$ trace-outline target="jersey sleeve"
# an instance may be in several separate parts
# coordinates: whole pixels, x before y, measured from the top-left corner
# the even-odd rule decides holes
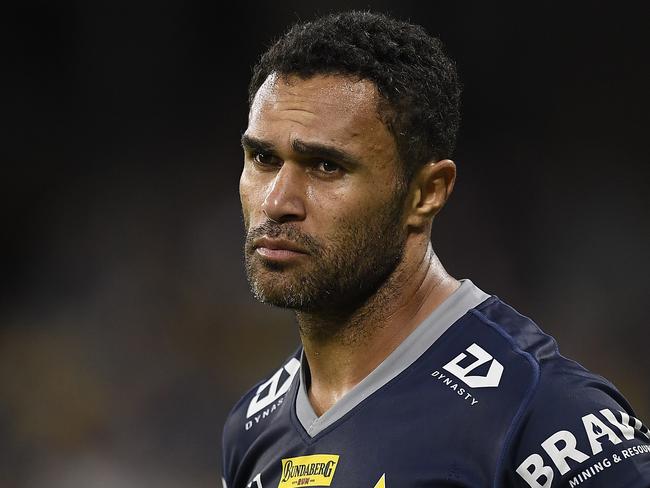
[[[502,467],[502,486],[529,488],[572,488],[576,487],[629,488],[650,488],[650,434],[648,429],[634,414],[632,408],[612,384],[565,359],[558,364],[542,367],[537,388],[513,425],[505,446]]]

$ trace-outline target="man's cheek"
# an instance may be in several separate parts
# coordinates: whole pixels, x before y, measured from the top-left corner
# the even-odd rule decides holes
[[[249,217],[248,212],[244,203],[242,201],[242,217],[244,225],[246,231],[247,233],[250,226],[250,221]]]
[[[253,208],[249,199],[248,193],[240,190],[240,199],[242,211],[242,215],[244,223],[246,230],[248,230],[250,226],[251,222],[251,208]]]

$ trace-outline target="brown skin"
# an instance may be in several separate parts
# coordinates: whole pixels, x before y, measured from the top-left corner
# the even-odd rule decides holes
[[[304,276],[319,276],[334,266],[332,256],[344,254],[345,260],[375,284],[366,295],[315,294],[306,306],[286,305],[295,308],[302,342],[311,373],[309,397],[316,414],[321,415],[382,362],[423,320],[459,286],[459,282],[447,274],[433,251],[430,240],[432,220],[448,199],[454,184],[457,169],[451,160],[432,161],[422,166],[405,190],[400,191],[401,166],[394,138],[378,115],[378,94],[373,82],[337,75],[317,75],[307,79],[270,75],[256,95],[249,114],[249,124],[243,139],[245,160],[240,182],[240,193],[244,220],[249,237],[246,250],[247,268],[256,295],[264,301],[280,304],[285,295],[309,288]],[[292,254],[285,260],[265,257],[255,239],[266,234],[293,242],[304,253]],[[333,148],[347,155],[351,161],[336,160],[331,154],[307,153],[296,141]],[[371,272],[383,264],[374,263],[363,271],[368,254],[384,256],[396,259],[394,265],[385,265],[386,276]],[[368,234],[389,228],[389,235],[361,244],[366,229]],[[266,145],[262,154],[251,145],[251,141],[263,141]],[[365,251],[354,257],[352,250],[358,247]],[[266,230],[274,228],[283,234],[272,234]],[[320,302],[315,296],[327,296]]]

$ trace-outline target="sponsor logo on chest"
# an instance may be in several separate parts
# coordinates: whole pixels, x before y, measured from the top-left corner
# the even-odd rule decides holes
[[[484,349],[474,342],[462,353],[443,366],[443,371],[436,370],[430,375],[455,393],[472,407],[478,404],[480,400],[473,394],[473,389],[498,387],[504,369],[502,364]],[[488,367],[484,374],[479,374],[477,370]]]
[[[300,368],[300,361],[293,357],[284,367],[280,369],[270,378],[258,387],[255,395],[250,402],[247,409],[246,417],[246,421],[244,425],[245,430],[249,430],[262,420],[268,417],[282,405],[283,401],[283,397],[288,391],[295,376],[298,372]]]
[[[327,487],[331,485],[339,459],[339,455],[329,454],[317,454],[311,455],[282,459],[282,473],[278,488],[319,487]]]
[[[517,467],[516,472],[532,488],[550,488],[557,473],[564,475],[573,469],[573,473],[569,476],[568,487],[572,488],[593,477],[634,456],[650,453],[650,446],[644,444],[625,448],[619,448],[603,456],[603,442],[613,446],[635,439],[635,433],[638,438],[646,441],[650,440],[649,430],[640,420],[622,411],[613,411],[609,409],[600,409],[600,417],[594,413],[585,414],[581,419],[589,445],[580,446],[575,435],[567,430],[557,431],[540,444],[540,453],[532,453]],[[551,461],[548,465],[542,453],[549,457]]]

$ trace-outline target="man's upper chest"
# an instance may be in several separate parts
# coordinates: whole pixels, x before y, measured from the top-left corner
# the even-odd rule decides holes
[[[297,387],[291,388],[275,416],[262,424],[240,463],[241,486],[305,487],[310,486],[356,487],[396,486],[489,486],[494,475],[502,446],[519,404],[511,391],[494,386],[486,387],[488,381],[501,383],[490,370],[490,364],[473,374],[470,362],[456,361],[458,355],[443,360],[435,355],[407,370],[314,435],[309,435],[310,426],[302,423],[296,412]]]

